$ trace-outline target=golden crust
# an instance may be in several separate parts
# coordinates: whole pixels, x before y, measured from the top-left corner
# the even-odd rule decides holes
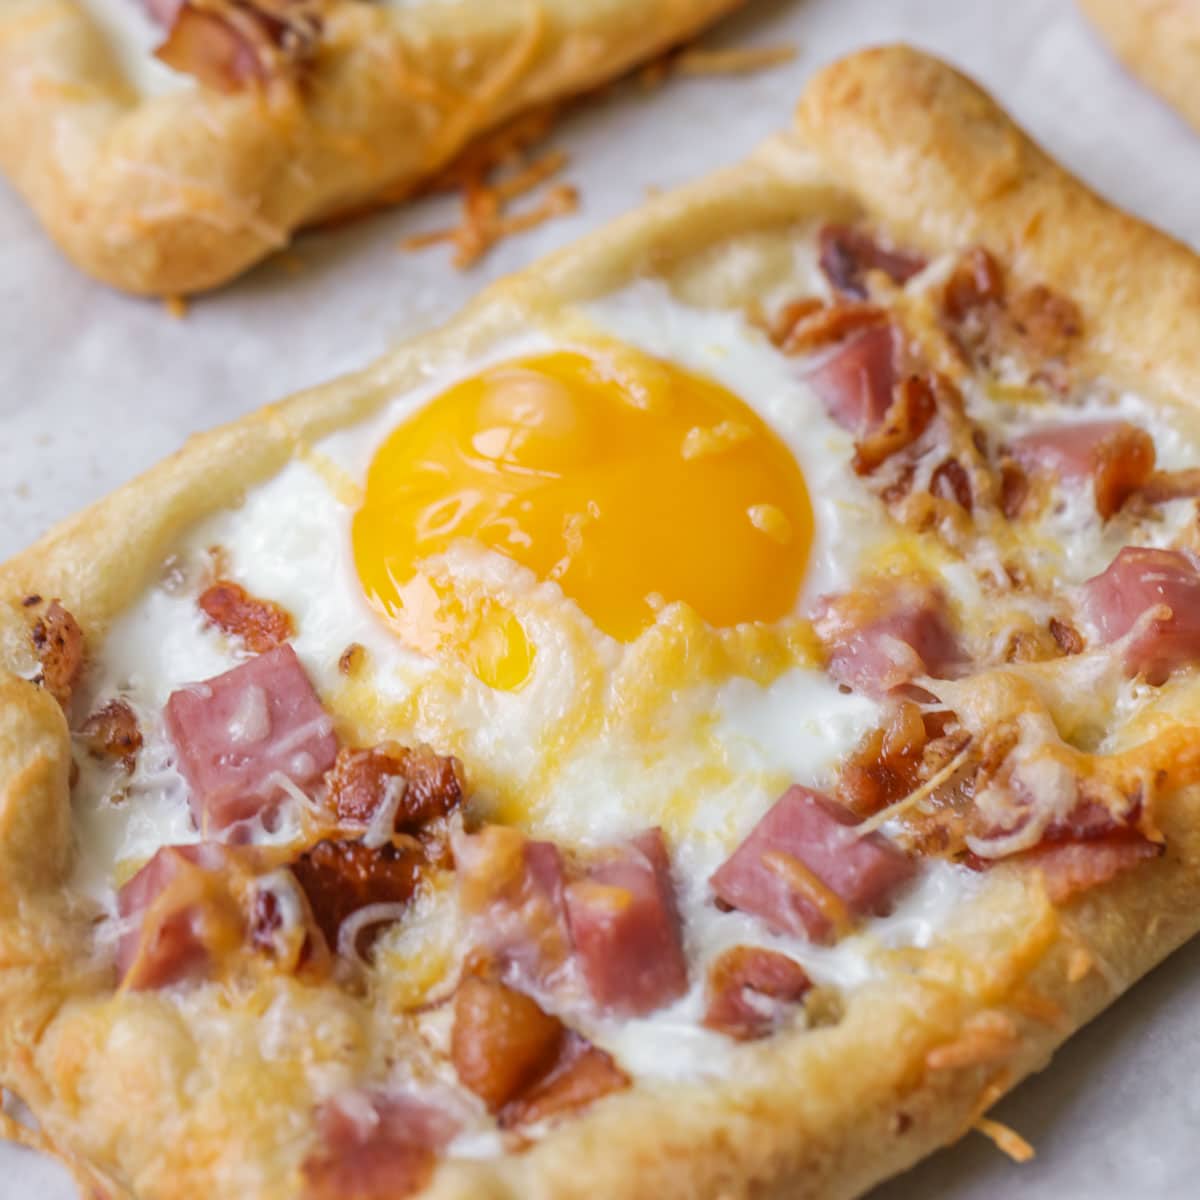
[[[93,638],[152,580],[173,541],[189,526],[276,470],[298,446],[367,415],[431,364],[474,355],[511,329],[650,272],[711,303],[742,302],[748,252],[768,266],[799,223],[818,215],[851,216],[867,207],[897,239],[942,252],[981,240],[1010,261],[1018,275],[1064,289],[1086,313],[1085,358],[1152,391],[1176,395],[1200,368],[1200,305],[1183,306],[1162,329],[1151,329],[1139,271],[1174,298],[1200,295],[1200,262],[1180,245],[1110,209],[1043,157],[970,82],[918,52],[897,48],[861,53],[830,68],[811,84],[799,113],[802,132],[771,141],[740,166],[656,201],[598,234],[489,290],[450,327],[395,352],[360,374],[285,402],[194,440],[179,454],[63,526],[0,570],[0,662],[25,675],[32,666],[21,594],[58,595]],[[428,1193],[439,1198],[520,1198],[851,1197],[958,1136],[1004,1091],[1044,1063],[1063,1039],[1200,927],[1200,793],[1186,788],[1167,796],[1157,813],[1169,847],[1163,857],[1056,910],[1035,876],[1009,868],[993,871],[979,900],[963,907],[934,950],[891,953],[884,977],[853,994],[838,1024],[773,1039],[748,1052],[738,1079],[704,1085],[645,1084],[605,1099],[516,1157],[442,1165]],[[30,685],[8,676],[0,705],[0,1070],[37,1113],[49,1142],[87,1167],[110,1195],[191,1199],[225,1194],[272,1200],[292,1195],[312,1135],[307,1123],[315,1075],[350,1081],[386,1037],[354,1000],[331,988],[292,997],[295,1023],[274,1030],[275,1056],[264,1060],[261,1014],[296,984],[275,980],[246,1008],[194,1029],[173,1000],[154,994],[114,996],[105,971],[87,964],[85,915],[72,911],[59,888],[69,853],[66,727],[52,702]],[[724,274],[721,263],[741,251],[738,271]]]
[[[58,245],[79,267],[106,283],[135,293],[182,294],[220,285],[286,242],[296,230],[328,216],[361,207],[379,197],[397,200],[444,164],[474,136],[531,106],[590,89],[698,31],[743,0],[656,0],[650,5],[619,0],[530,0],[526,3],[337,4],[332,6],[317,59],[301,85],[228,95],[187,83],[174,93],[143,98],[125,77],[101,34],[74,0],[5,0],[0,9],[0,163]]]
[[[1079,5],[1112,45],[1118,55],[1144,82],[1178,110],[1194,126],[1200,130],[1200,6],[1193,0],[1078,0]]]

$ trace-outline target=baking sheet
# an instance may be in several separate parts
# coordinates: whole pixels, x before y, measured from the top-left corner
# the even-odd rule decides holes
[[[466,275],[449,269],[445,247],[412,256],[397,249],[403,235],[447,222],[450,201],[428,201],[334,233],[303,237],[285,259],[266,264],[235,286],[192,305],[184,321],[173,319],[159,303],[126,299],[85,280],[59,259],[14,196],[0,187],[0,557],[18,550],[62,518],[176,448],[188,434],[363,363],[389,345],[450,315],[482,285],[639,203],[649,188],[669,186],[734,160],[787,119],[803,81],[817,66],[863,43],[902,39],[938,52],[976,75],[1061,160],[1110,197],[1195,245],[1200,245],[1200,139],[1118,67],[1067,0],[759,0],[707,41],[719,45],[794,43],[801,53],[789,66],[742,79],[677,79],[653,93],[629,84],[565,120],[555,139],[572,155],[571,179],[582,187],[581,212],[506,243]],[[1026,1083],[994,1112],[1037,1146],[1035,1161],[1017,1168],[976,1133],[873,1194],[871,1200],[982,1200],[1018,1194],[1025,1200],[1195,1197],[1195,1130],[1200,1124],[1200,949],[1200,942],[1178,954],[1060,1052],[1051,1071]],[[28,1152],[0,1144],[0,1200],[73,1200],[75,1192],[62,1169]]]

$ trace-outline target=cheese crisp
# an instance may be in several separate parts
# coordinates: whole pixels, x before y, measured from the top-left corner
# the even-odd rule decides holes
[[[284,245],[303,227],[400,200],[448,163],[472,138],[527,110],[595,87],[702,30],[740,0],[520,0],[510,3],[461,0],[4,0],[0,4],[0,167],[29,202],[51,237],[79,267],[107,283],[132,292],[175,295],[216,287]]]
[[[976,87],[935,59],[894,47],[854,55],[816,76],[789,131],[728,172],[653,202],[608,230],[485,293],[459,320],[353,376],[211,432],[0,570],[0,1079],[38,1118],[27,1138],[65,1157],[90,1195],[152,1199],[851,1197],[975,1127],[1020,1159],[1031,1147],[984,1115],[994,1102],[1199,924],[1200,422],[1190,401],[1200,383],[1200,262],[1186,249],[1107,206],[1043,156]]]

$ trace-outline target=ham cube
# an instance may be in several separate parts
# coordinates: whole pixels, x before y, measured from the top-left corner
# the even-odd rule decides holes
[[[333,765],[338,747],[331,719],[323,709],[292,647],[285,644],[207,681],[182,688],[168,698],[165,713],[166,727],[177,751],[180,770],[190,787],[193,815],[202,830],[220,830],[271,810],[291,783],[303,789],[317,781]]]
[[[846,808],[818,792],[794,785],[777,801],[728,860],[713,875],[710,882],[716,897],[727,906],[761,917],[773,932],[805,936],[818,943],[830,943],[850,930],[856,918],[871,913],[883,913],[894,891],[913,876],[916,864],[879,833],[857,834],[855,816]]]
[[[1030,432],[1016,439],[1011,448],[1014,457],[1028,471],[1045,470],[1067,480],[1092,480],[1097,511],[1105,520],[1120,509],[1128,497],[1148,480],[1154,468],[1156,455],[1154,443],[1149,434],[1128,422],[1118,420],[1085,422],[1051,426]]]
[[[1104,572],[1083,584],[1084,610],[1098,631],[1102,642],[1108,644],[1127,637],[1123,652],[1124,666],[1129,675],[1142,675],[1152,684],[1161,684],[1174,670],[1200,661],[1200,573],[1191,559],[1180,551],[1124,546]]]
[[[813,625],[828,654],[828,671],[834,680],[865,695],[881,697],[924,674],[943,679],[953,674],[965,658],[951,624],[943,595],[935,589],[899,584],[821,598]]]
[[[624,1017],[645,1015],[679,998],[687,989],[687,970],[682,945],[681,928],[662,831],[651,828],[592,865],[584,877],[567,885],[566,900],[572,936],[586,982],[597,1007],[606,1012]]]
[[[561,853],[553,843],[530,840],[513,828],[487,825],[476,834],[455,836],[453,846],[462,909],[472,924],[476,939],[491,956],[505,981],[522,986],[549,986],[570,958],[571,948],[564,897],[565,876]]]
[[[876,324],[855,333],[815,360],[808,368],[804,376],[829,415],[838,425],[859,437],[871,432],[881,424],[891,404],[896,377],[894,363],[894,337],[890,325]]]
[[[236,901],[223,882],[226,854],[224,847],[208,844],[162,847],[117,893],[118,912],[125,929],[117,944],[116,959],[122,985],[135,990],[157,988],[205,975],[210,967],[214,945],[240,940],[241,918]]]

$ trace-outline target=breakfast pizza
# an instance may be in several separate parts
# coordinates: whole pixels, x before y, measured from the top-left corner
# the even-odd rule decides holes
[[[812,80],[790,131],[727,172],[653,201],[609,229],[491,289],[453,323],[352,376],[216,430],[51,534],[0,571],[0,1081],[38,1121],[7,1131],[64,1156],[88,1194],[108,1200],[506,1198],[849,1197],[975,1128],[1020,1160],[1034,1149],[986,1111],[1069,1035],[1200,926],[1200,529],[1199,262],[1187,249],[1108,206],[1048,160],[973,83],[918,51],[890,47],[849,56]]]
[[[515,3],[460,0],[0,0],[0,165],[62,250],[82,269],[111,285],[138,293],[176,295],[220,285],[281,246],[300,228],[404,197],[443,166],[475,136],[530,108],[592,88],[699,31],[741,0],[527,0]]]
[[[1121,58],[1145,83],[1156,91],[1196,127],[1200,129],[1200,4],[1193,0],[1078,0],[1081,8],[1103,33]]]

